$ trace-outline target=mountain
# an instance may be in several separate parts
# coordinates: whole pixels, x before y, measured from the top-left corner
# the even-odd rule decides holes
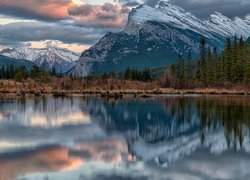
[[[54,47],[50,47],[41,49],[30,48],[26,47],[17,47],[19,48],[9,49],[4,49],[0,54],[9,57],[16,59],[24,59],[28,60],[41,67],[45,68],[49,70],[52,70],[52,68],[55,68],[57,72],[61,72],[62,71],[64,73],[68,71],[73,67],[75,66],[77,60],[79,59],[80,55],[67,49],[63,49]]]
[[[30,69],[31,67],[32,69],[33,64],[32,62],[25,60],[19,59],[15,59],[11,58],[1,55],[0,56],[0,67],[5,66],[12,65],[16,66],[14,67],[24,66]]]
[[[114,71],[118,72],[123,70],[129,66],[141,69],[141,68],[148,67],[154,68],[168,65],[176,62],[180,53],[185,59],[188,51],[192,51],[193,57],[197,57],[199,52],[199,42],[202,36],[205,38],[209,46],[216,47],[220,52],[224,46],[225,41],[225,37],[229,36],[240,35],[245,39],[249,36],[250,28],[250,15],[242,19],[238,17],[230,19],[218,12],[213,13],[208,20],[202,20],[183,9],[168,2],[159,2],[159,6],[155,8],[145,5],[141,5],[130,12],[126,26],[122,31],[114,33],[108,33],[96,44],[89,49],[83,52],[80,59],[75,66],[69,73],[75,76],[86,76],[92,74],[98,74],[110,71]]]

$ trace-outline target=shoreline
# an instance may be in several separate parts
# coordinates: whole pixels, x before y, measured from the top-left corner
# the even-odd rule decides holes
[[[245,90],[225,89],[206,88],[202,89],[181,89],[165,88],[163,89],[141,90],[133,89],[135,90],[128,90],[130,89],[124,90],[101,90],[97,89],[93,90],[94,89],[78,90],[43,90],[45,89],[37,90],[16,90],[11,89],[7,90],[6,89],[2,90],[0,88],[0,98],[9,97],[22,97],[27,95],[29,96],[33,96],[37,97],[45,95],[52,95],[55,97],[61,97],[77,95],[100,95],[101,97],[114,98],[118,98],[123,96],[124,95],[137,95],[142,97],[143,98],[151,97],[157,95],[237,95],[246,96],[250,95],[250,91]]]

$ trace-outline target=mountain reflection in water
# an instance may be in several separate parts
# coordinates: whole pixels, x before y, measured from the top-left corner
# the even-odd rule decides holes
[[[142,99],[129,96],[122,99],[102,99],[95,96],[82,96],[77,97],[61,98],[44,97],[35,99],[29,98],[21,100],[1,100],[0,105],[0,179],[45,179],[101,179],[186,179],[234,179],[238,177],[245,180],[250,174],[246,168],[250,163],[250,140],[249,136],[250,120],[250,98],[245,96],[158,96],[148,99]]]

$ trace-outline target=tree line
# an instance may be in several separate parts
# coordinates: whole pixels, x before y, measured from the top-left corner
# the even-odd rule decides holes
[[[50,82],[51,78],[51,77],[53,74],[53,72],[51,72],[43,68],[39,68],[38,66],[34,66],[30,69],[25,66],[22,66],[16,67],[12,64],[7,66],[2,66],[0,70],[0,79],[13,79],[17,81],[22,81],[28,79],[26,78],[31,78],[37,81],[38,82],[44,82],[42,83]]]
[[[205,87],[212,86],[235,85],[236,84],[245,85],[249,85],[250,81],[250,44],[244,41],[242,37],[239,38],[235,35],[234,38],[226,38],[225,48],[219,56],[216,47],[213,48],[207,45],[205,39],[201,37],[200,43],[200,47],[199,58],[196,62],[192,61],[192,54],[189,50],[188,55],[186,61],[182,57],[179,53],[179,58],[177,64],[172,65],[167,71],[166,75],[169,82],[168,85],[174,86],[178,88],[186,88],[196,86],[201,86]]]
[[[26,78],[31,78],[37,81],[38,82],[50,82],[52,77],[56,77],[61,78],[63,77],[62,72],[58,73],[56,71],[53,67],[51,71],[49,71],[43,68],[37,67],[39,66],[34,66],[30,69],[25,66],[22,66],[16,67],[12,64],[7,66],[2,66],[0,69],[0,79],[13,79],[17,81],[22,81],[28,79]],[[149,68],[146,68],[142,70],[138,70],[134,68],[129,68],[129,66],[126,70],[126,71],[118,73],[112,72],[105,73],[102,75],[95,75],[84,78],[85,79],[89,80],[114,78],[118,80],[142,81],[147,82],[152,81],[152,76]],[[73,80],[81,79],[83,78],[79,78],[71,76],[69,77]]]
[[[142,81],[147,82],[152,80],[152,77],[151,72],[149,68],[146,68],[142,70],[138,70],[134,68],[132,68],[132,69],[128,67],[125,72],[121,72],[119,75],[120,79],[123,80],[129,80]]]
[[[145,68],[141,70],[135,69],[137,68],[132,68],[128,67],[126,70],[119,73],[117,73],[113,71],[106,73],[105,73],[101,75],[95,75],[87,77],[85,78],[89,80],[98,79],[106,79],[113,78],[119,80],[124,80],[139,81],[148,82],[152,81],[152,76],[151,72],[149,68]]]

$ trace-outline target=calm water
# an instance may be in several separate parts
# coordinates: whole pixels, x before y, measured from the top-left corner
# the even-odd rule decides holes
[[[194,179],[250,179],[250,137],[249,133],[250,123],[250,98],[243,96],[239,97],[235,96],[159,96],[144,100],[130,96],[119,100],[109,99],[102,99],[98,97],[84,97],[56,98],[51,97],[29,98],[18,100],[0,100],[0,180],[22,179],[63,180],[120,180],[133,179],[137,180]]]

